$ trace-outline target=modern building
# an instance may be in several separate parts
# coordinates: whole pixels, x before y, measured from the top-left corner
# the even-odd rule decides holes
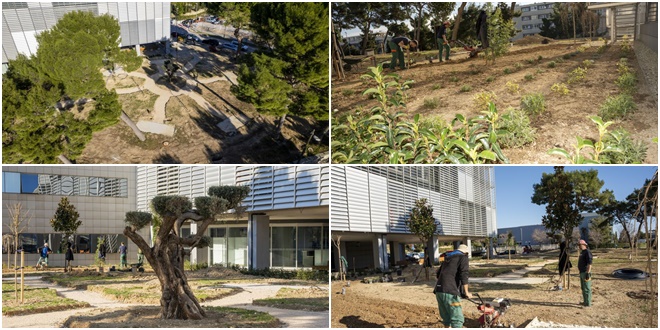
[[[7,63],[16,58],[19,53],[29,56],[36,53],[38,46],[36,36],[40,33],[51,28],[67,13],[75,11],[86,11],[98,15],[109,14],[118,19],[121,30],[121,47],[134,46],[140,55],[140,45],[163,41],[167,41],[170,35],[170,2],[2,2],[2,54],[3,72],[5,72]]]
[[[331,211],[333,240],[341,237],[340,244],[341,255],[345,257],[351,266],[357,268],[386,269],[400,261],[405,260],[404,245],[409,244],[419,244],[419,238],[408,231],[405,221],[416,200],[426,198],[433,207],[433,214],[439,224],[436,234],[427,245],[434,260],[439,256],[438,246],[441,241],[471,245],[471,239],[491,236],[496,233],[496,217],[494,173],[492,167],[419,166],[336,166],[331,168],[332,178],[332,186],[331,190],[332,204]],[[339,265],[338,253],[333,253],[333,265]]]
[[[549,231],[541,224],[537,225],[528,225],[503,228],[498,228],[497,233],[498,237],[501,235],[506,235],[509,231],[513,234],[517,244],[525,245],[529,244],[534,245],[542,244],[533,238],[534,231],[539,230],[545,232]],[[589,235],[589,226],[592,220],[602,217],[597,213],[590,212],[588,213],[582,213],[583,219],[578,226],[580,233],[580,238],[588,241]],[[502,243],[501,239],[499,243]]]
[[[634,40],[639,40],[647,47],[657,53],[657,37],[658,33],[657,14],[658,2],[607,2],[605,3],[595,3],[587,7],[592,10],[606,11],[606,25],[611,41],[620,40],[625,36],[629,36]]]
[[[212,237],[211,247],[191,251],[191,262],[241,266],[261,269],[267,267],[288,269],[305,268],[327,269],[329,256],[329,168],[325,166],[127,166],[98,167],[86,166],[51,166],[47,167],[25,166],[3,166],[3,233],[10,220],[7,206],[19,202],[34,216],[27,230],[22,236],[22,245],[27,254],[27,262],[36,264],[38,257],[35,249],[47,241],[56,254],[48,260],[51,265],[64,266],[64,256],[60,251],[61,234],[54,234],[49,221],[53,216],[61,198],[66,196],[77,209],[83,222],[75,238],[75,265],[93,265],[98,239],[102,236],[112,243],[107,262],[117,264],[119,259],[116,248],[120,242],[127,242],[129,251],[128,260],[136,260],[137,247],[123,235],[125,212],[136,210],[150,212],[149,201],[156,195],[181,195],[191,197],[205,196],[209,187],[217,185],[248,185],[252,190],[244,202],[245,212],[239,216],[229,214],[210,226],[205,234]],[[195,224],[183,226],[182,236],[197,232]],[[151,230],[145,227],[140,234],[149,242]]]
[[[122,234],[125,224],[123,220],[125,213],[136,209],[136,174],[135,167],[116,166],[2,166],[2,214],[3,234],[7,234],[10,220],[8,207],[20,203],[31,217],[27,229],[21,236],[21,244],[25,252],[27,265],[35,266],[38,258],[37,248],[48,242],[53,253],[49,259],[49,265],[64,266],[64,249],[61,244],[64,235],[53,232],[50,222],[63,196],[76,207],[82,223],[73,239],[76,265],[94,265],[98,238],[105,238],[109,248],[106,262],[118,264],[119,260],[117,249],[121,242],[127,243],[129,251],[137,251],[137,247]],[[136,258],[134,254],[128,260]],[[148,229],[141,233],[146,234]]]
[[[535,35],[541,32],[541,28],[543,24],[542,18],[550,19],[553,11],[554,2],[543,2],[541,3],[537,3],[525,5],[521,5],[516,9],[521,11],[521,16],[513,18],[516,30],[521,31],[511,40],[517,40],[527,36]]]

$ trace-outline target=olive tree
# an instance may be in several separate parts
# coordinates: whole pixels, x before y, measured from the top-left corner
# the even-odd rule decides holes
[[[206,314],[188,284],[186,275],[184,271],[184,257],[189,254],[184,248],[203,248],[210,245],[210,237],[204,235],[208,226],[229,210],[233,208],[238,216],[242,211],[241,202],[250,192],[249,187],[241,186],[215,186],[208,189],[208,196],[194,197],[194,208],[190,198],[183,196],[155,196],[151,202],[153,210],[160,219],[160,226],[154,238],[152,246],[137,232],[152,223],[153,218],[151,213],[135,211],[126,213],[126,226],[123,233],[142,250],[147,260],[152,267],[161,284],[160,317],[164,319],[202,319]],[[197,224],[197,233],[186,237],[181,237],[181,228],[188,220]]]

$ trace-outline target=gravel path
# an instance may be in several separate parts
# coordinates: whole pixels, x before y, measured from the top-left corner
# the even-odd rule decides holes
[[[286,327],[295,328],[329,328],[329,311],[317,312],[282,309],[263,306],[258,306],[252,305],[253,300],[258,299],[262,299],[275,296],[281,288],[296,288],[301,289],[310,287],[259,284],[243,284],[237,285],[229,284],[222,287],[239,288],[244,290],[235,295],[216,300],[203,303],[206,306],[217,306],[241,308],[265,312],[279,319],[286,324]]]

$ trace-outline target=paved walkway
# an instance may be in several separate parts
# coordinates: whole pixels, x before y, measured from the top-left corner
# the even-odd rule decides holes
[[[295,310],[281,309],[263,306],[258,306],[252,305],[253,300],[258,299],[262,299],[275,296],[278,291],[282,288],[310,288],[308,287],[260,284],[243,284],[237,285],[229,284],[222,287],[235,288],[243,289],[240,293],[217,300],[204,302],[202,305],[209,306],[217,306],[241,308],[259,311],[268,313],[279,319],[286,324],[286,327],[293,328],[329,328],[329,311],[319,312],[315,312]]]
[[[285,323],[287,327],[298,328],[327,328],[329,324],[329,311],[321,312],[314,312],[282,309],[252,305],[253,299],[261,299],[275,296],[279,289],[286,287],[295,288],[306,288],[308,287],[260,284],[247,284],[233,285],[229,284],[222,287],[239,288],[243,290],[237,294],[215,300],[204,302],[202,306],[220,306],[241,308],[259,311],[268,313]],[[86,312],[96,308],[115,308],[139,305],[114,301],[106,298],[98,293],[59,286],[42,280],[40,276],[29,277],[25,276],[25,286],[55,289],[61,296],[72,299],[89,303],[92,307],[86,308],[19,316],[2,317],[2,328],[53,328],[60,327],[67,318],[73,315]],[[3,281],[13,281],[13,278],[3,278]]]
[[[140,129],[147,132],[168,135],[170,136],[174,134],[174,126],[166,124],[166,105],[172,96],[186,95],[196,102],[199,106],[221,120],[227,120],[232,115],[214,107],[200,94],[187,87],[197,86],[198,82],[204,84],[208,84],[216,81],[225,80],[229,81],[233,84],[236,84],[236,75],[232,72],[223,72],[223,77],[217,76],[208,78],[194,79],[187,74],[201,61],[198,52],[183,45],[183,49],[178,51],[180,55],[191,55],[192,59],[186,63],[175,75],[186,80],[188,86],[182,89],[175,91],[159,86],[156,82],[166,74],[162,71],[165,59],[150,61],[159,69],[156,73],[149,75],[139,72],[124,73],[130,76],[142,78],[144,82],[142,86],[118,89],[116,89],[117,94],[130,94],[147,90],[158,96],[154,105],[152,122],[160,125],[151,125],[147,122],[142,122],[142,125],[138,125]],[[124,72],[118,69],[117,75]],[[248,120],[243,118],[242,123]],[[170,127],[161,126],[166,125]]]
[[[470,277],[469,282],[472,283],[495,283],[518,284],[539,284],[547,282],[550,278],[548,277],[524,277],[523,275],[531,271],[535,271],[540,269],[547,264],[555,262],[554,260],[549,260],[543,262],[531,265],[525,268],[508,273],[499,275],[494,277]]]

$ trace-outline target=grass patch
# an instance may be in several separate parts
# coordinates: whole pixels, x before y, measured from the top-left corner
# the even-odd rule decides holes
[[[530,81],[534,79],[534,76],[532,74],[528,74],[524,76],[524,78],[526,81]]]
[[[24,303],[22,304],[14,299],[14,285],[2,283],[2,314],[5,316],[32,314],[56,311],[87,307],[91,306],[87,303],[74,300],[58,296],[56,290],[52,289],[25,287],[24,294]],[[20,291],[19,296],[20,299]]]
[[[268,313],[244,309],[227,307],[206,307],[208,311],[211,310],[221,314],[225,314],[228,324],[223,324],[223,327],[243,327],[248,328],[252,327],[254,328],[259,327],[264,328],[268,327],[273,328],[281,327],[280,321],[276,318]],[[236,324],[231,325],[235,322]]]
[[[327,311],[329,308],[328,295],[328,291],[324,290],[283,288],[278,291],[276,296],[271,298],[259,299],[253,301],[253,304],[257,305],[288,309],[316,311]]]
[[[556,62],[554,61],[550,61],[549,63],[548,61],[547,67],[550,68],[555,68],[556,66]]]
[[[460,79],[456,76],[452,76],[450,79],[451,82],[458,82],[459,80]]]
[[[470,92],[472,89],[471,85],[466,84],[466,85],[461,86],[460,91],[461,92],[463,93]]]
[[[622,118],[636,109],[636,105],[633,99],[630,95],[626,94],[620,94],[620,95],[608,97],[605,101],[601,106],[599,112],[599,116],[605,121]]]
[[[347,97],[351,96],[355,94],[355,91],[352,89],[345,89],[341,91],[342,95]]]
[[[433,90],[437,90],[442,88],[442,85],[438,84],[434,84],[432,87]]]
[[[136,92],[136,93],[117,95],[122,108],[131,119],[136,121],[140,119],[152,116],[147,111],[147,109],[153,113],[156,100],[159,96],[147,90],[142,91],[144,92]]]
[[[486,82],[490,83],[491,82],[495,80],[495,77],[494,76],[490,76],[486,78]]]
[[[425,98],[423,101],[423,107],[426,109],[435,109],[439,107],[440,103],[440,102],[438,98]]]
[[[543,94],[539,93],[531,93],[523,96],[521,100],[521,104],[520,108],[527,114],[536,116],[540,114],[545,111],[545,100]]]
[[[511,69],[507,67],[507,69],[506,67],[503,71],[504,74],[508,74],[512,73],[512,70]]]

